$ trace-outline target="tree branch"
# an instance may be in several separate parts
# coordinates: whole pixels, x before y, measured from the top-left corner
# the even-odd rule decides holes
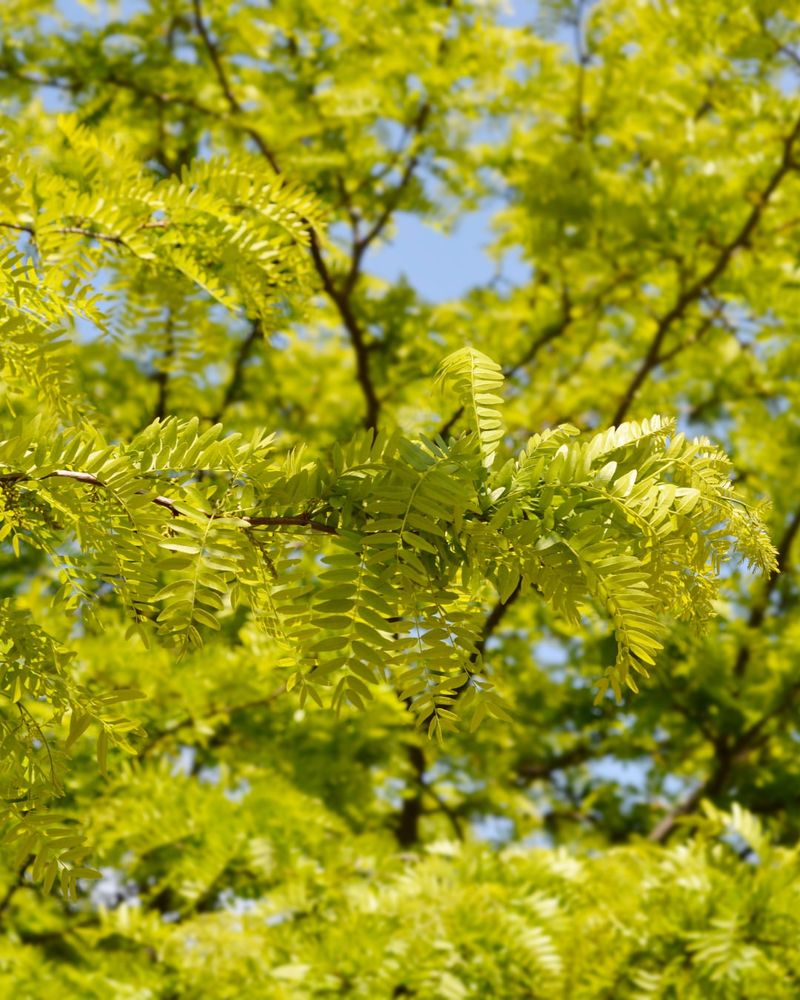
[[[412,179],[419,163],[420,157],[419,153],[414,153],[409,158],[398,182],[391,192],[384,205],[383,210],[370,228],[357,243],[359,261],[364,252],[384,230]],[[418,136],[423,131],[431,113],[431,106],[426,100],[420,107],[412,125],[412,136]]]
[[[157,387],[157,399],[150,423],[156,420],[163,420],[167,415],[168,407],[169,369],[175,355],[174,333],[172,312],[170,309],[165,326],[165,346],[161,366],[156,368],[153,377]]]
[[[642,385],[653,369],[658,366],[663,341],[675,323],[682,319],[688,309],[726,270],[736,251],[746,245],[755,231],[771,198],[786,175],[796,167],[793,158],[794,146],[800,134],[800,118],[798,118],[788,136],[784,139],[781,159],[764,188],[759,194],[739,231],[722,249],[713,264],[683,291],[674,304],[658,321],[657,328],[646,354],[619,402],[612,423],[617,426],[625,417]]]
[[[312,260],[326,293],[336,308],[351,341],[355,355],[357,378],[364,397],[366,409],[363,421],[366,427],[376,429],[379,416],[380,404],[370,371],[365,333],[354,313],[349,296],[355,282],[361,255],[382,230],[416,167],[417,156],[407,166],[400,184],[390,199],[391,209],[383,214],[369,232],[357,242],[359,259],[342,289],[338,289],[322,256],[317,234],[309,222],[308,230]],[[199,35],[227,104],[233,115],[242,116],[244,112],[229,79],[219,47],[213,38],[204,19],[201,0],[192,0],[194,25]],[[192,99],[151,91],[138,84],[115,77],[108,77],[108,82],[134,91],[164,104],[183,104],[200,113],[219,119],[219,113],[198,104]],[[239,122],[239,126],[250,137],[276,174],[283,174],[277,158],[257,129]],[[422,123],[429,112],[421,110],[418,118]],[[85,233],[100,239],[102,234]],[[61,86],[60,82],[52,82],[53,86]]]
[[[246,528],[267,527],[307,527],[316,531],[336,536],[338,532],[335,527],[313,519],[308,512],[297,515],[280,515],[250,516],[232,512],[221,512],[207,515],[209,519],[228,518],[235,518],[245,523]],[[97,488],[108,489],[108,485],[95,475],[80,471],[59,469],[40,477],[18,472],[0,474],[0,484],[14,484],[29,481],[33,482],[56,478],[66,479]],[[160,495],[151,498],[152,503],[170,511],[174,517],[182,516],[180,510],[170,498]]]
[[[654,843],[665,843],[673,832],[678,822],[682,817],[692,814],[697,808],[703,799],[714,796],[722,791],[730,775],[737,752],[733,748],[725,747],[720,752],[717,764],[710,776],[680,803],[669,812],[651,831],[647,839]]]
[[[173,724],[153,734],[138,752],[138,758],[143,758],[152,752],[160,743],[184,729],[221,715],[230,715],[256,708],[268,707],[286,692],[286,685],[282,684],[268,695],[232,706],[214,707],[201,716],[187,716]]]
[[[483,657],[487,643],[501,623],[508,611],[519,596],[521,591],[521,580],[505,602],[498,600],[489,613],[485,620],[481,635],[469,660],[470,665],[475,665],[479,657]],[[472,682],[471,676],[452,692],[454,701],[469,687]]]
[[[457,840],[464,842],[464,835],[459,816],[456,812],[443,798],[435,789],[434,787],[423,782],[423,791],[432,798],[437,805],[439,810],[446,816],[452,828]]]
[[[524,762],[516,769],[518,777],[523,780],[531,781],[549,777],[555,772],[583,762],[593,757],[593,748],[585,744],[579,744],[570,749],[543,760],[536,760]]]
[[[503,620],[508,612],[519,596],[521,591],[521,581],[514,589],[505,602],[499,601],[495,604],[485,621],[481,636],[476,646],[476,651],[470,659],[474,663],[479,656],[483,656],[487,642],[492,636]]]
[[[18,869],[16,880],[10,884],[0,900],[0,923],[1,925],[14,897],[19,890],[26,887],[25,876],[34,859],[33,856],[29,856],[22,866]]]
[[[244,378],[245,366],[251,355],[256,342],[262,334],[261,323],[256,320],[251,323],[251,328],[247,336],[241,342],[235,355],[230,378],[225,388],[219,407],[209,418],[212,424],[219,423],[225,412],[230,405],[237,400],[241,391]]]
[[[322,256],[321,250],[316,232],[310,228],[310,246],[313,262],[322,282],[324,290],[336,307],[350,338],[355,355],[356,375],[364,397],[366,408],[363,421],[365,427],[376,430],[380,411],[380,402],[372,378],[369,363],[369,354],[363,329],[353,311],[349,295],[336,287],[330,272]]]
[[[123,247],[136,255],[132,249],[123,238],[115,234],[96,231],[82,226],[67,226],[50,231],[59,235],[81,235],[104,242],[109,242]],[[35,239],[37,231],[31,226],[4,222],[0,222],[0,228],[6,228],[26,233]]]
[[[241,115],[243,110],[233,91],[225,69],[219,49],[211,36],[205,23],[200,0],[193,0],[194,22],[212,64],[221,89],[232,112],[237,115]],[[258,131],[252,127],[244,126],[244,129],[253,140],[262,154],[270,164],[276,173],[280,173],[276,158]]]
[[[424,775],[426,768],[425,754],[419,744],[407,744],[407,754],[409,763],[411,767],[415,785],[413,793],[403,799],[402,805],[395,824],[395,835],[400,848],[410,848],[417,844],[420,838],[419,823],[423,811],[422,800],[423,794],[427,787],[424,782]]]

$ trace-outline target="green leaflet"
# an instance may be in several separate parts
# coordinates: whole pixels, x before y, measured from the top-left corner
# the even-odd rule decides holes
[[[437,381],[444,383],[452,382],[461,403],[469,412],[473,429],[477,434],[480,452],[484,464],[488,469],[492,465],[499,443],[503,438],[504,426],[498,407],[503,403],[501,392],[504,380],[500,366],[494,361],[472,347],[466,347],[448,356],[441,364],[437,376]]]

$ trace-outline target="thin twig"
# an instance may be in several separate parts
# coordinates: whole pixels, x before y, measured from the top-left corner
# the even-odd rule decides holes
[[[262,707],[268,707],[286,692],[286,686],[284,682],[270,694],[231,706],[210,707],[202,716],[187,716],[162,730],[153,733],[145,745],[138,750],[138,757],[142,759],[152,752],[160,743],[184,729],[188,728],[221,715],[229,715]]]
[[[234,114],[241,115],[243,110],[234,93],[226,73],[220,52],[209,32],[204,20],[200,0],[193,0],[194,19],[196,27],[214,68],[217,79],[229,106]],[[250,135],[262,154],[270,164],[275,172],[280,173],[277,162],[273,153],[257,130],[251,127],[245,126],[245,131]]]
[[[4,917],[9,908],[14,896],[20,889],[25,888],[27,884],[25,878],[27,872],[34,859],[30,855],[18,871],[16,880],[10,884],[3,895],[0,899],[0,923],[2,923]]]
[[[219,407],[209,418],[212,424],[220,422],[226,410],[240,395],[244,378],[245,366],[251,355],[256,342],[262,335],[261,322],[254,320],[247,335],[241,342],[235,356],[230,378],[225,388]]]
[[[174,331],[172,311],[169,310],[165,326],[165,346],[161,363],[154,373],[153,378],[157,386],[157,395],[156,404],[150,422],[157,420],[162,420],[167,416],[168,408],[168,396],[170,368],[175,356],[175,350]]]
[[[226,518],[238,519],[243,522],[245,528],[268,527],[306,527],[319,532],[334,535],[339,534],[336,528],[314,519],[307,513],[296,515],[264,515],[254,516],[244,515],[234,512],[222,512],[208,515],[209,519]],[[74,470],[59,469],[40,477],[32,476],[26,473],[18,472],[0,474],[0,485],[4,483],[14,484],[23,482],[42,481],[53,478],[66,479],[96,488],[109,489],[108,485],[93,474]],[[151,498],[152,503],[170,511],[175,518],[183,515],[174,501],[167,497],[159,495]]]
[[[800,134],[800,116],[788,135],[784,138],[781,159],[763,189],[757,197],[741,227],[732,239],[724,245],[714,263],[681,293],[674,304],[660,319],[646,354],[619,402],[611,423],[618,425],[625,417],[642,385],[652,371],[658,366],[663,342],[674,325],[683,318],[686,312],[724,273],[737,250],[747,245],[758,225],[771,198],[787,174],[797,166],[793,158],[794,146]]]
[[[364,397],[366,407],[363,422],[366,428],[376,429],[380,411],[380,402],[372,378],[369,362],[369,354],[365,334],[352,308],[350,296],[337,287],[324,260],[316,232],[312,229],[310,233],[310,247],[313,261],[326,293],[336,307],[350,338],[355,355],[356,375]]]

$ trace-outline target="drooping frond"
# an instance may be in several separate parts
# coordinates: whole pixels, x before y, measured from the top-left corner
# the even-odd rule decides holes
[[[156,422],[124,445],[107,446],[95,432],[74,430],[42,436],[42,426],[19,424],[0,445],[0,479],[5,499],[5,536],[18,548],[29,544],[47,552],[62,583],[57,602],[90,613],[99,583],[117,592],[134,631],[188,649],[202,643],[205,629],[219,629],[238,602],[246,604],[284,648],[287,665],[294,664],[288,683],[316,697],[329,687],[334,705],[363,706],[373,684],[392,683],[429,727],[456,723],[458,697],[469,688],[467,704],[485,689],[475,675],[486,580],[493,582],[504,600],[516,586],[535,587],[559,614],[575,622],[594,604],[611,620],[619,651],[599,687],[635,687],[633,673],[645,674],[654,661],[668,616],[708,616],[721,562],[730,557],[742,525],[747,525],[747,556],[768,571],[775,560],[756,513],[748,511],[730,489],[727,459],[706,441],[688,441],[659,417],[583,439],[568,427],[531,440],[519,457],[484,484],[485,469],[468,436],[449,443],[360,435],[329,462],[276,453],[270,436],[225,435],[219,424],[203,432],[196,420]],[[297,544],[324,567],[319,573],[298,557]]]

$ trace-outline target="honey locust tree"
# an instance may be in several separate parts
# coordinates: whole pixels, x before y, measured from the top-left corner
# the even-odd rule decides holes
[[[798,800],[797,468],[800,24],[794,4],[763,0],[540,2],[532,12],[477,0],[219,2],[215,0],[149,0],[91,12],[66,3],[8,0],[0,29],[0,363],[1,923],[0,982],[8,995],[99,997],[795,997],[798,992]],[[493,216],[494,277],[454,298],[424,296],[409,278],[379,278],[377,252],[412,219],[448,232],[475,209]]]

